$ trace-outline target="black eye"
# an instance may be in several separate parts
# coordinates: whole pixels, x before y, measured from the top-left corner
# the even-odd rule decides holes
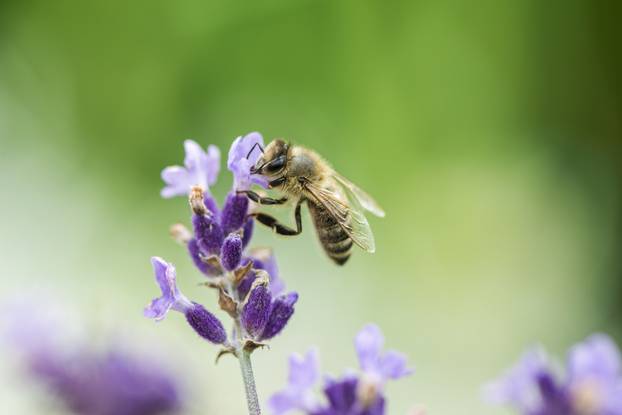
[[[286,156],[283,155],[278,157],[266,165],[266,171],[269,173],[275,173],[281,170],[284,166],[286,162]]]

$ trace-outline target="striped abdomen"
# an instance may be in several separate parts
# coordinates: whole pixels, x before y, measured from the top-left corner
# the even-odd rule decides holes
[[[339,265],[343,265],[350,258],[353,243],[350,237],[324,207],[309,200],[306,200],[320,241],[325,251],[330,258]]]

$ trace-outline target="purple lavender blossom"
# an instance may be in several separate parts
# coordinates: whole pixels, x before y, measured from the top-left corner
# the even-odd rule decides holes
[[[201,305],[190,301],[180,292],[176,285],[176,273],[173,265],[158,257],[153,257],[151,261],[153,266],[156,280],[162,292],[162,296],[153,300],[144,310],[144,315],[149,318],[153,318],[157,321],[162,320],[166,315],[170,309],[181,312],[186,318],[189,324],[200,336],[213,343],[220,344],[226,342],[226,334],[222,323],[212,314]]]
[[[194,305],[178,290],[176,283],[176,272],[173,265],[158,257],[152,257],[151,262],[153,267],[156,280],[162,293],[160,297],[153,299],[149,305],[144,309],[144,315],[149,318],[153,318],[157,321],[164,319],[170,309],[184,313]]]
[[[526,415],[622,415],[622,373],[620,353],[613,341],[606,335],[596,334],[573,347],[568,354],[565,378],[558,377],[543,352],[538,350],[527,353],[516,366],[511,369],[498,380],[486,386],[484,390],[485,398],[492,403],[511,406],[520,413]]]
[[[161,196],[165,198],[170,198],[176,196],[188,195],[192,186],[199,186],[206,191],[216,182],[220,167],[220,151],[216,146],[210,145],[206,153],[194,140],[187,140],[184,142],[185,154],[184,167],[176,166],[167,167],[163,170],[161,175],[166,185],[161,192]]]
[[[250,170],[261,156],[261,150],[256,147],[261,146],[263,149],[263,138],[259,132],[253,132],[243,136],[238,137],[233,143],[228,154],[227,168],[234,174],[234,190],[238,191],[243,190],[248,190],[252,184],[257,184],[266,187],[267,183],[266,179],[259,175],[251,175]]]
[[[308,414],[320,410],[320,403],[313,390],[314,386],[320,379],[319,359],[317,350],[311,349],[303,356],[296,354],[292,354],[289,359],[289,367],[288,384],[283,390],[272,395],[268,402],[268,409],[276,415],[286,414],[291,411],[298,410],[302,411]]]
[[[72,413],[83,415],[151,415],[177,412],[181,405],[178,387],[172,377],[152,363],[139,360],[120,351],[112,350],[102,355],[86,352],[61,353],[49,350],[44,354],[27,356],[29,374],[38,381],[44,384],[51,393],[62,401]]]
[[[16,352],[25,374],[35,382],[39,383],[66,407],[68,412],[80,415],[149,415],[178,413],[182,407],[182,397],[179,383],[175,376],[157,363],[140,358],[115,344],[96,351],[86,348],[89,344],[81,330],[78,337],[66,323],[77,313],[60,313],[57,304],[32,299],[22,300],[2,310],[7,324],[3,324],[2,338]]]
[[[290,372],[287,387],[273,395],[268,402],[269,409],[276,415],[281,415],[296,410],[301,411],[308,415],[385,415],[386,403],[383,390],[386,381],[403,377],[412,373],[412,369],[407,368],[404,356],[396,352],[381,353],[384,339],[376,325],[367,325],[356,336],[355,343],[362,370],[360,374],[349,373],[338,379],[327,379],[323,391],[327,402],[320,402],[311,391],[319,378],[316,352],[310,351],[305,358],[294,355],[290,358]]]

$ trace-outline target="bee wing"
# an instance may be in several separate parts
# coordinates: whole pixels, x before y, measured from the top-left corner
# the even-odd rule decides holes
[[[305,188],[329,213],[333,217],[352,240],[355,243],[364,250],[371,253],[375,252],[375,243],[373,235],[367,220],[360,210],[354,207],[349,206],[342,201],[339,194],[332,190],[310,183],[306,183]]]
[[[385,217],[385,212],[372,197],[350,181],[336,172],[333,172],[333,176],[336,180],[336,182],[340,184],[348,194],[350,198],[355,200],[366,210],[379,217]]]

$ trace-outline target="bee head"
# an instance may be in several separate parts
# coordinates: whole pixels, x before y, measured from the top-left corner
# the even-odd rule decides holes
[[[288,152],[290,147],[284,140],[278,139],[267,144],[262,156],[258,159],[256,164],[250,170],[251,174],[258,174],[270,177],[278,175],[285,167],[287,163]]]

